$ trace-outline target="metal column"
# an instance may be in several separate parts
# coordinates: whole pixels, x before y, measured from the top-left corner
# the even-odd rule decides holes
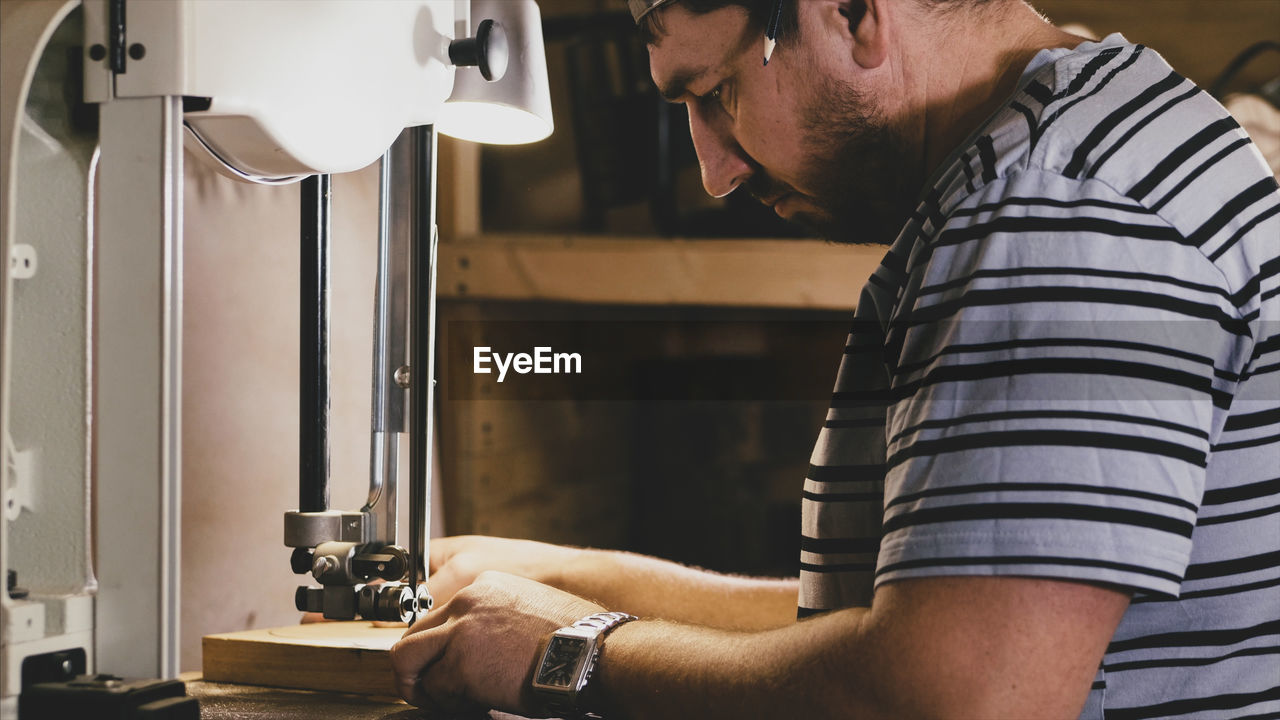
[[[321,512],[329,509],[329,428],[330,406],[329,336],[330,328],[330,203],[331,183],[329,175],[314,175],[302,180],[300,202],[301,243],[300,250],[300,352],[299,457],[299,511],[304,512]]]
[[[182,108],[179,96],[113,100],[100,106],[101,142],[98,259],[96,501],[99,594],[96,601],[97,667],[117,675],[141,677],[175,677],[178,673],[181,367],[182,282]]]
[[[410,283],[410,469],[409,550],[413,555],[408,579],[412,588],[426,580],[429,561],[428,541],[429,537],[434,382],[435,288],[437,248],[435,182],[436,178],[437,140],[434,125],[411,128],[413,142],[413,239],[410,249],[411,278]]]
[[[381,160],[379,219],[378,263],[375,291],[371,407],[370,490],[365,509],[378,517],[379,538],[389,543],[398,542],[398,482],[400,475],[400,446],[407,433],[409,324],[408,320],[410,275],[409,250],[413,235],[412,224],[414,148],[413,131],[405,130]]]

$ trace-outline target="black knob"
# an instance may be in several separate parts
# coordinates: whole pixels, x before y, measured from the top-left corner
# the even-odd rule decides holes
[[[307,574],[311,572],[313,567],[313,554],[311,549],[307,548],[295,548],[292,553],[290,561],[292,571],[296,574]]]
[[[322,588],[306,586],[299,586],[295,592],[295,605],[296,609],[302,612],[321,612],[325,611],[325,590]],[[325,617],[331,617],[328,613]],[[339,617],[334,614],[334,618]]]
[[[457,66],[477,66],[486,81],[495,81],[501,79],[505,74],[509,62],[510,50],[506,33],[501,25],[490,19],[486,19],[479,24],[476,37],[456,40],[450,42],[449,53],[450,60]]]

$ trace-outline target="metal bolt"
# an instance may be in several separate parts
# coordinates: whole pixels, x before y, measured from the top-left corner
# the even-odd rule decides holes
[[[408,389],[411,383],[410,366],[402,366],[397,368],[394,374],[394,381],[399,388],[403,389]]]
[[[88,53],[91,60],[98,61],[105,59],[107,52],[106,47],[101,44],[94,44],[89,49]]]
[[[337,559],[330,555],[316,557],[312,567],[312,573],[318,579],[323,575],[337,568],[338,564]]]
[[[135,43],[130,46],[128,51],[131,58],[135,60],[141,60],[146,54],[146,47],[140,43]]]

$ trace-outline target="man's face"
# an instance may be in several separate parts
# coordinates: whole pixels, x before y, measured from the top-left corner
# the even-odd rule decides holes
[[[690,13],[677,3],[663,10],[664,36],[649,49],[653,79],[665,97],[688,105],[691,131],[707,192],[720,198],[741,185],[783,217],[816,230],[833,241],[890,243],[906,218],[921,179],[912,175],[907,147],[868,96],[850,85],[851,62],[837,40],[811,22],[806,28],[805,4],[801,2],[801,37],[785,39],[768,66],[763,65],[764,35],[749,25],[745,8],[729,7],[705,14]]]

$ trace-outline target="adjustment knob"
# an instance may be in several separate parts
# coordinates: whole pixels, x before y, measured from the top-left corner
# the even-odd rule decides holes
[[[449,48],[449,58],[456,66],[477,66],[486,81],[495,81],[501,79],[505,74],[509,62],[510,50],[507,35],[502,26],[491,19],[485,19],[478,25],[476,37],[451,41]]]
[[[322,580],[323,576],[339,568],[339,563],[337,559],[330,555],[324,555],[322,556],[316,556],[313,563],[312,574],[317,580]]]
[[[305,574],[311,572],[313,564],[312,553],[311,549],[299,547],[293,550],[290,561],[292,570],[296,574]]]

